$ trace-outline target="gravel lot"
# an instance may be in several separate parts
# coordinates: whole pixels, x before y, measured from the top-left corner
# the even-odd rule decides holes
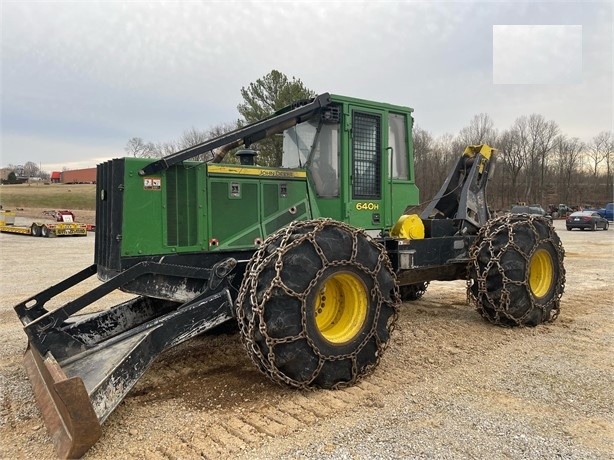
[[[336,391],[299,392],[273,385],[254,368],[236,334],[199,337],[164,354],[105,423],[101,440],[86,454],[86,458],[208,458],[359,459],[418,458],[607,459],[614,453],[614,315],[614,230],[593,232],[565,231],[563,221],[554,222],[565,248],[567,280],[560,316],[555,323],[529,329],[505,329],[489,325],[467,304],[464,282],[433,282],[422,300],[404,304],[390,346],[375,373],[355,387]],[[13,305],[92,263],[94,236],[71,238],[35,238],[0,233],[0,458],[54,458],[54,451],[39,414],[21,362],[27,339],[12,309]],[[81,287],[58,297],[57,303],[65,302],[98,284],[90,279]],[[104,304],[116,304],[127,296],[119,292],[104,300]]]

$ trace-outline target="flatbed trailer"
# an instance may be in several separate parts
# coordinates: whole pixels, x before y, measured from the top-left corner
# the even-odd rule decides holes
[[[88,227],[86,224],[70,222],[47,223],[43,222],[34,222],[29,226],[17,226],[14,224],[15,220],[15,212],[7,210],[0,210],[0,232],[7,233],[24,234],[22,235],[49,237],[60,236],[87,236]]]

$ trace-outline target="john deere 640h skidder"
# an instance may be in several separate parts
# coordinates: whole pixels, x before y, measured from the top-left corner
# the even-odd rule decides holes
[[[15,306],[29,340],[25,363],[47,426],[60,457],[80,457],[101,435],[101,425],[160,352],[225,322],[236,321],[248,354],[263,373],[273,380],[298,388],[336,388],[352,384],[375,369],[393,331],[400,300],[414,300],[423,295],[429,281],[467,279],[469,295],[484,318],[503,326],[534,325],[556,318],[564,287],[563,248],[550,222],[538,216],[511,215],[490,219],[485,193],[496,152],[487,145],[469,146],[459,156],[440,190],[419,215],[404,213],[408,207],[419,205],[413,167],[412,108],[326,94],[297,102],[270,117],[159,160],[128,158],[111,160],[98,166],[94,264]],[[266,136],[283,135],[283,166],[277,167],[258,166],[252,146]],[[103,284],[57,309],[45,309],[48,299],[96,274]],[[136,295],[132,300],[95,314],[76,314],[116,288]],[[238,147],[239,166],[219,162],[226,153]],[[190,160],[200,154],[210,154],[211,161]]]

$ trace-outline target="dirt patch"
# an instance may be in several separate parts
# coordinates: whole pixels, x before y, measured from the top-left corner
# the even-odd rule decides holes
[[[103,426],[103,438],[87,453],[86,458],[499,458],[609,458],[614,450],[614,364],[612,359],[614,256],[614,231],[567,232],[559,220],[555,224],[566,251],[566,289],[559,318],[554,323],[526,329],[504,329],[485,323],[467,302],[464,282],[432,282],[422,300],[404,304],[391,343],[375,373],[354,387],[336,391],[299,392],[273,384],[255,369],[236,334],[204,335],[175,348],[160,357]],[[38,238],[0,234],[2,281],[0,287],[0,458],[52,458],[54,453],[20,361],[27,342],[11,306],[91,263],[94,238]],[[57,302],[65,302],[97,284],[94,279],[74,292],[63,293]],[[122,293],[104,301],[113,304],[122,300]]]

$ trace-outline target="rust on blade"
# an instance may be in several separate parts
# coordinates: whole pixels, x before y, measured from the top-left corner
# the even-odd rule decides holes
[[[29,345],[24,357],[24,364],[29,378],[32,384],[37,404],[41,411],[47,430],[53,441],[57,453],[60,458],[80,458],[101,436],[102,430],[99,422],[82,379],[78,377],[68,378],[52,355],[48,353],[46,358],[42,357],[38,351]]]

